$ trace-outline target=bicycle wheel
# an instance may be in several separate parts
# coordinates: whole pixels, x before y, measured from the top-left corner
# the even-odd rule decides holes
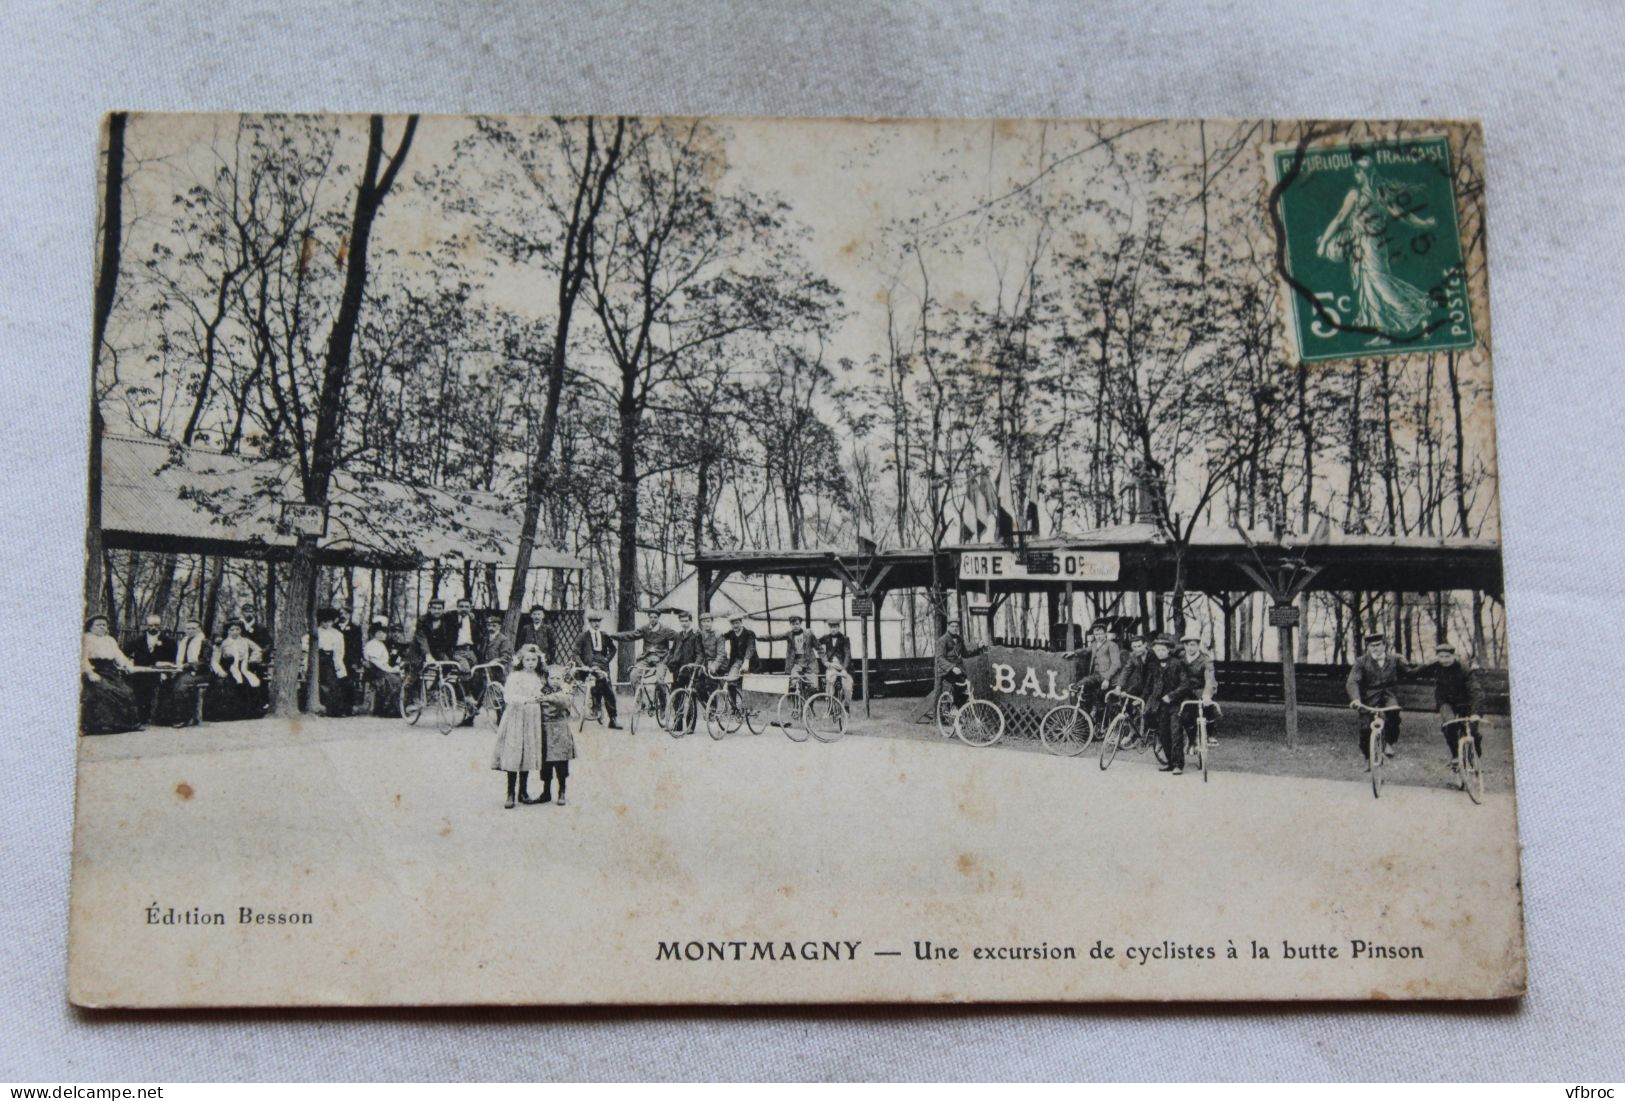
[[[447,735],[463,720],[463,709],[455,687],[451,684],[442,682],[435,690],[432,702],[434,710],[436,725],[443,735]]]
[[[736,709],[743,723],[752,735],[761,735],[771,724],[767,712],[754,706],[742,697]]]
[[[1099,755],[1099,767],[1103,771],[1109,768],[1122,744],[1122,740],[1131,728],[1126,713],[1120,713],[1112,719],[1102,737]]]
[[[726,689],[718,689],[712,693],[706,708],[706,718],[708,731],[713,740],[719,740],[727,734],[735,733],[739,729],[742,718],[740,711],[729,697]]]
[[[482,695],[480,706],[480,713],[493,729],[499,727],[505,702],[502,686],[498,683],[492,682],[487,685]]]
[[[848,712],[843,701],[831,693],[817,693],[807,700],[803,708],[803,722],[812,735],[822,742],[831,743],[839,740],[846,731]]]
[[[939,735],[946,738],[953,736],[958,709],[951,695],[944,690],[939,692],[936,702],[935,711],[936,724]]]
[[[1041,740],[1046,750],[1053,754],[1071,757],[1081,754],[1093,740],[1094,724],[1088,713],[1072,704],[1063,704],[1048,711],[1041,720],[1039,732]]]
[[[1154,729],[1142,729],[1141,734],[1142,739],[1148,744],[1159,766],[1165,766],[1169,764],[1168,754],[1163,749],[1158,731]],[[1182,731],[1179,736],[1183,737]]]
[[[1484,796],[1484,776],[1481,761],[1471,732],[1463,735],[1460,743],[1460,773],[1463,787],[1474,804],[1481,804]]]
[[[959,709],[954,725],[956,735],[967,744],[978,747],[990,746],[999,740],[1005,730],[1005,716],[1001,709],[991,701],[978,699],[969,701]]]
[[[1368,762],[1374,799],[1380,796],[1380,792],[1384,782],[1383,767],[1384,758],[1383,747],[1383,735],[1384,723],[1379,720],[1372,723],[1368,729]]]
[[[410,725],[416,725],[424,710],[425,704],[425,694],[422,679],[415,678],[403,678],[399,692],[400,713]]]
[[[780,728],[791,741],[804,742],[808,739],[810,732],[804,720],[804,707],[799,696],[787,692],[779,697],[775,707],[774,725]]]
[[[693,719],[686,713],[692,705],[690,690],[683,688],[678,688],[673,691],[668,698],[666,709],[662,713],[662,727],[674,738],[680,738],[689,732],[688,728]]]

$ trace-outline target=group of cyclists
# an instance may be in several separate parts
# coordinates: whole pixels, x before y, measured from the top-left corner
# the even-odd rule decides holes
[[[759,661],[758,646],[772,641],[786,644],[785,672],[810,695],[821,684],[839,698],[849,697],[851,642],[839,618],[828,618],[825,634],[815,634],[800,614],[787,617],[787,629],[776,633],[758,633],[742,613],[718,616],[650,607],[644,624],[625,631],[607,630],[603,611],[589,611],[571,652],[566,652],[567,642],[556,638],[541,607],[532,608],[513,641],[501,629],[501,617],[493,616],[483,622],[465,598],[451,611],[437,598],[417,623],[407,660],[416,664],[452,660],[470,677],[469,692],[476,699],[482,687],[480,679],[487,668],[511,664],[515,646],[537,646],[549,666],[570,659],[578,676],[590,679],[591,717],[620,730],[613,666],[622,644],[637,644],[640,650],[631,668],[630,683],[645,687],[659,708],[676,686],[690,688],[690,700],[705,700],[715,688],[725,686],[737,698],[739,676],[754,671]],[[692,728],[696,715],[678,716],[684,728]]]
[[[1215,662],[1196,630],[1186,630],[1177,641],[1172,634],[1154,632],[1131,635],[1126,656],[1104,620],[1091,625],[1084,645],[1060,653],[1075,664],[1071,690],[1085,709],[1102,709],[1110,692],[1142,710],[1148,733],[1153,732],[1162,753],[1160,771],[1182,776],[1187,753],[1194,744],[1200,711],[1210,723],[1217,719],[1217,710],[1207,712],[1218,690]],[[1362,714],[1356,724],[1361,759],[1367,758],[1372,727],[1363,716],[1377,709],[1383,716],[1383,753],[1395,757],[1400,727],[1398,688],[1401,675],[1432,671],[1436,709],[1453,770],[1459,768],[1461,740],[1471,736],[1475,750],[1482,751],[1482,735],[1475,717],[1481,709],[1481,687],[1449,642],[1439,641],[1432,661],[1415,665],[1392,653],[1387,637],[1376,633],[1366,636],[1364,650],[1351,666],[1346,685],[1351,707]],[[936,648],[937,692],[948,694],[956,708],[970,695],[966,661],[984,650],[966,644],[959,619],[950,618]],[[1200,701],[1201,707],[1182,706],[1189,701]],[[1209,733],[1207,745],[1219,741]]]
[[[1196,709],[1180,706],[1189,699],[1211,705],[1218,686],[1212,657],[1204,651],[1200,635],[1190,630],[1177,644],[1173,636],[1163,632],[1131,636],[1130,651],[1126,657],[1105,622],[1092,624],[1084,645],[1060,654],[1075,663],[1072,690],[1086,708],[1099,708],[1113,689],[1142,705],[1148,729],[1154,730],[1163,754],[1160,771],[1182,776],[1187,747],[1195,742]],[[964,661],[982,651],[965,643],[959,618],[950,618],[937,646],[936,670],[941,692],[950,693],[956,707],[967,697],[968,681]]]
[[[589,614],[589,627],[578,643],[580,665],[593,671],[595,704],[600,700],[609,713],[611,727],[616,727],[610,665],[615,655],[615,640],[641,643],[640,654],[632,666],[631,683],[646,687],[653,706],[663,710],[668,694],[676,687],[686,688],[691,707],[673,719],[681,733],[693,730],[698,704],[719,687],[725,687],[737,704],[741,675],[754,671],[759,659],[758,645],[773,642],[785,643],[785,674],[803,692],[811,696],[821,682],[837,699],[848,696],[851,643],[838,618],[827,619],[827,630],[822,636],[807,627],[804,616],[791,614],[784,632],[760,634],[751,628],[752,619],[737,613],[718,617],[706,612],[696,617],[688,610],[677,610],[675,629],[664,622],[665,611],[651,607],[644,625],[628,632],[600,632],[601,613]]]

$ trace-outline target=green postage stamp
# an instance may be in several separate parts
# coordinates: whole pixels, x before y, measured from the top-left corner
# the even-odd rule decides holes
[[[1449,144],[1444,135],[1333,146],[1300,146],[1271,150],[1271,217],[1279,242],[1278,266],[1289,306],[1290,327],[1303,362],[1469,348],[1476,342],[1458,229]]]

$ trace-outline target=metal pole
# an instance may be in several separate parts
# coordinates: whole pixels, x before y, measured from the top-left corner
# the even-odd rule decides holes
[[[1297,748],[1299,731],[1298,724],[1297,695],[1295,676],[1294,653],[1292,643],[1293,627],[1283,625],[1279,629],[1279,643],[1283,678],[1284,712],[1287,747],[1293,749]]]

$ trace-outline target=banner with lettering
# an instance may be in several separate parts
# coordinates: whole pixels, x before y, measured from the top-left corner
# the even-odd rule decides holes
[[[1073,661],[1062,657],[1056,652],[993,646],[986,652],[968,660],[966,669],[976,695],[993,700],[1004,710],[1008,719],[1024,728],[1028,724],[1023,720],[1030,713],[1033,724],[1045,713],[1067,699],[1067,689],[1073,677]]]

